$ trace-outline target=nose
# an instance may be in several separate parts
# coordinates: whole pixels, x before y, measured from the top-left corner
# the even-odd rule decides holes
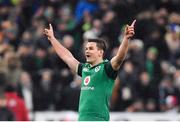
[[[85,49],[85,53],[88,53],[90,51],[87,49]]]
[[[86,50],[85,55],[88,55],[88,52]]]

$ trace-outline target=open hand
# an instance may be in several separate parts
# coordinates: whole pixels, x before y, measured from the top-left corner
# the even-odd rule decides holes
[[[48,40],[52,40],[50,39],[54,38],[54,34],[53,29],[51,24],[49,24],[49,29],[45,28],[44,30],[44,34],[47,36]]]
[[[134,28],[134,26],[136,22],[136,20],[134,20],[130,26],[128,25],[126,25],[125,30],[125,36],[128,40],[129,39],[133,37],[135,33]]]

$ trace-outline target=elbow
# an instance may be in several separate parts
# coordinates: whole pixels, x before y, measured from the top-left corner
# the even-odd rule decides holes
[[[122,63],[123,59],[124,60],[126,56],[125,54],[122,55],[117,57],[117,63]]]
[[[125,58],[125,56],[118,56],[115,58],[116,64],[120,65],[123,61]]]
[[[121,65],[124,60],[124,58],[117,61],[118,66],[119,65]]]

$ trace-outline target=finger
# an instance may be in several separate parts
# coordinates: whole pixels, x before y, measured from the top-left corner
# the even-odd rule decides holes
[[[128,32],[134,31],[134,29],[127,29],[127,33]]]
[[[135,34],[135,32],[133,31],[128,31],[128,34]]]
[[[44,31],[44,34],[48,34],[48,30],[46,28]]]
[[[135,35],[131,34],[128,34],[127,37],[129,38],[131,38]]]
[[[44,29],[43,34],[46,34],[45,30]]]
[[[128,31],[134,31],[134,29],[132,29],[128,28]]]
[[[131,27],[135,27],[134,26],[136,22],[136,20],[134,20],[131,25]]]
[[[49,25],[50,30],[53,30],[51,23]]]
[[[47,33],[44,29],[43,34],[47,34]]]
[[[133,36],[135,33],[134,32],[130,32],[131,35]]]
[[[125,32],[127,32],[129,27],[129,25],[126,25],[125,28]]]
[[[48,29],[44,29],[45,32],[48,32]]]
[[[127,25],[127,30],[134,30],[134,27],[132,26]]]
[[[129,26],[128,29],[134,29],[134,26]]]

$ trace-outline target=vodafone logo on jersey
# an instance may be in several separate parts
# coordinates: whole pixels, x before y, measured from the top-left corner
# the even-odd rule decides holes
[[[90,76],[88,76],[84,78],[84,85],[87,86],[90,82]]]

